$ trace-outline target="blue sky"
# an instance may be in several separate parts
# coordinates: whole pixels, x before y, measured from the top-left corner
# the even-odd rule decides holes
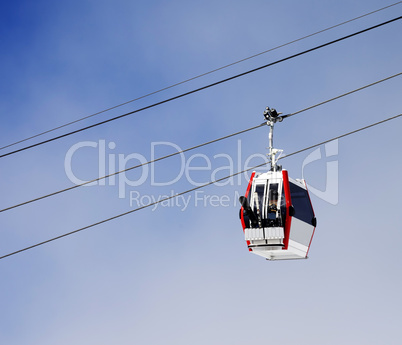
[[[187,209],[176,204],[149,208],[0,261],[1,287],[0,343],[5,344],[207,344],[242,344],[255,341],[288,344],[357,344],[398,343],[400,318],[400,231],[399,192],[401,119],[396,120],[339,140],[336,156],[326,157],[324,145],[319,149],[323,158],[304,167],[304,177],[313,188],[323,190],[337,183],[335,204],[311,194],[318,223],[308,260],[269,262],[247,252],[239,219],[236,195],[243,194],[248,184],[245,177],[223,186],[208,186],[197,196],[191,193]],[[140,96],[323,29],[393,3],[389,1],[176,1],[47,1],[2,3],[0,14],[0,105],[2,146]],[[171,142],[182,149],[262,123],[264,107],[271,106],[287,114],[400,72],[402,52],[397,33],[402,25],[400,21],[181,99],[0,160],[1,209],[72,185],[65,172],[65,154],[81,142],[105,143],[106,166],[133,153],[151,159],[152,143]],[[119,187],[108,182],[103,186],[83,187],[0,214],[0,256],[132,209],[129,197],[119,199]],[[401,76],[285,120],[276,126],[274,144],[288,153],[400,113]],[[402,11],[401,4],[383,11],[92,118],[67,128],[73,130],[157,102],[399,16]],[[253,154],[266,154],[268,128],[262,128],[186,154],[184,162],[194,167],[204,167],[208,158],[212,169],[190,172],[192,180],[201,184],[211,180],[211,171],[229,165],[223,154],[232,158],[235,172]],[[127,173],[127,179],[138,180],[143,173],[146,179],[140,186],[125,186],[127,193],[157,198],[194,187],[184,174],[174,185],[153,186],[149,169]],[[87,180],[98,177],[99,149],[86,146],[75,153],[71,165],[77,177]],[[150,166],[157,182],[173,180],[180,171],[180,156]],[[300,179],[304,161],[315,149],[281,161],[291,177]],[[206,196],[229,197],[228,205],[216,207],[204,201]],[[337,180],[326,180],[329,162],[337,162]],[[160,144],[155,151],[156,156],[174,152],[174,148]],[[215,177],[222,177],[230,171],[222,169]],[[250,161],[250,165],[262,163],[260,157]],[[66,128],[43,138],[64,133]],[[191,158],[194,153],[205,155]]]

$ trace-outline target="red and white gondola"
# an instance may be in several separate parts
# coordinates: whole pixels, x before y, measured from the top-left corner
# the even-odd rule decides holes
[[[242,206],[240,210],[240,217],[246,242],[250,251],[269,260],[302,259],[307,257],[316,226],[316,219],[305,181],[300,179],[293,179],[288,176],[288,172],[276,164],[277,160],[276,156],[283,151],[272,148],[274,123],[283,120],[275,110],[267,107],[264,114],[270,127],[269,139],[270,145],[271,170],[264,173],[253,172],[250,179],[245,195],[239,199]]]

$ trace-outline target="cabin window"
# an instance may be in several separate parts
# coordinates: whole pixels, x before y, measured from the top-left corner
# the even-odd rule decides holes
[[[285,227],[286,215],[286,200],[284,191],[284,187],[282,185],[281,199],[280,206],[280,210],[282,221],[283,227]]]
[[[256,197],[257,195],[258,199],[254,201],[256,204],[254,205],[256,205],[254,210],[257,217],[257,203],[258,203],[259,212],[261,217],[262,217],[263,213],[263,205],[265,188],[265,184],[258,184],[255,189]]]
[[[291,200],[293,206],[295,210],[295,213],[294,217],[309,224],[312,224],[312,220],[314,215],[310,200],[307,190],[304,189],[290,182],[289,184],[290,188]]]
[[[278,183],[272,183],[269,185],[268,200],[268,208],[267,210],[268,214],[268,218],[275,221],[278,208]]]

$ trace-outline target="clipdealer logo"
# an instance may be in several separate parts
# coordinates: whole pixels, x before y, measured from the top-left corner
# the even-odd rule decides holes
[[[183,211],[187,209],[189,205],[196,207],[238,207],[238,200],[241,194],[237,191],[234,192],[234,197],[232,198],[228,195],[208,194],[201,190],[196,190],[194,194],[178,195],[172,189],[169,194],[162,194],[157,196],[146,194],[142,195],[137,191],[130,191],[129,196],[130,207],[140,207],[150,205],[152,204],[152,211],[156,210],[159,207],[176,207]]]
[[[200,153],[193,154],[189,157],[185,157],[181,147],[174,143],[170,142],[152,142],[150,148],[150,161],[157,160],[156,152],[157,148],[168,148],[176,150],[177,155],[180,160],[180,168],[177,174],[169,180],[162,181],[156,179],[156,168],[154,163],[149,164],[145,156],[139,153],[132,153],[127,155],[111,152],[116,148],[116,144],[111,141],[107,145],[105,140],[99,140],[98,142],[92,141],[85,141],[77,143],[70,147],[65,156],[64,165],[66,174],[69,180],[75,184],[79,184],[88,183],[84,186],[105,186],[106,184],[112,186],[118,185],[119,193],[119,198],[125,198],[127,194],[127,187],[137,187],[147,182],[152,186],[160,187],[165,186],[172,186],[184,177],[191,185],[196,187],[217,179],[218,174],[226,172],[228,176],[240,171],[248,169],[255,165],[251,163],[259,159],[259,163],[264,162],[268,163],[266,155],[258,153],[250,155],[243,161],[241,144],[241,140],[238,140],[237,147],[237,154],[235,159],[230,155],[226,153],[220,153],[215,155],[211,158],[204,154]],[[107,179],[103,179],[89,183],[76,175],[73,168],[73,158],[79,155],[81,149],[86,147],[95,148],[93,152],[98,158],[98,178],[108,175],[112,175]],[[249,180],[249,172],[243,173],[219,182],[214,183],[215,186],[236,185],[241,186],[243,182]],[[139,165],[140,175],[137,179],[133,180],[128,177],[125,170],[130,166],[128,165]],[[194,174],[201,171],[209,173],[207,180],[201,182],[195,181]],[[217,168],[213,168],[214,163],[221,163]]]
[[[136,152],[128,154],[115,153],[116,145],[113,141],[100,140],[98,141],[84,141],[72,145],[65,155],[64,166],[67,178],[74,184],[88,187],[99,186],[118,186],[118,197],[123,199],[128,198],[131,207],[140,207],[154,204],[152,208],[154,211],[158,206],[165,207],[178,207],[183,211],[187,209],[190,204],[196,206],[227,207],[231,206],[238,207],[238,196],[243,195],[236,190],[232,196],[227,195],[207,194],[199,189],[194,194],[174,196],[178,194],[172,189],[169,194],[154,195],[146,194],[141,195],[135,188],[147,183],[154,187],[171,186],[184,178],[193,186],[197,187],[219,178],[223,175],[232,175],[239,171],[246,170],[256,165],[264,162],[268,164],[267,155],[256,153],[243,158],[241,140],[237,140],[237,152],[235,156],[224,153],[216,154],[211,158],[201,153],[195,153],[188,157],[184,155],[180,146],[171,142],[152,142],[150,146],[150,160],[148,161],[144,155]],[[308,184],[309,191],[323,200],[332,204],[338,204],[338,161],[333,161],[325,164],[327,173],[326,187],[324,191],[314,188],[314,184]],[[155,163],[147,163],[158,159],[156,153],[157,149],[174,150],[180,161],[179,170],[175,175],[166,180],[157,179]],[[90,182],[79,177],[73,166],[73,157],[83,157],[82,148],[89,148],[93,149],[92,155],[97,156],[98,162],[97,181]],[[213,184],[218,187],[227,185],[243,187],[248,183],[251,171],[246,172],[215,183]],[[307,156],[303,162],[301,172],[303,179],[305,167],[309,164],[322,160],[320,147]],[[338,156],[338,142],[334,141],[325,145],[326,156]],[[136,174],[136,179],[131,179],[126,175],[126,170],[138,164],[139,174]],[[200,172],[207,177],[203,182],[195,181],[195,177]],[[267,167],[263,167],[260,171],[266,171]],[[108,175],[108,178],[101,178]]]
[[[325,189],[321,190],[315,187],[313,183],[306,178],[306,182],[309,192],[313,194],[319,198],[333,205],[338,205],[339,177],[339,170],[337,157],[338,155],[338,140],[335,140],[325,144],[323,148],[317,148],[307,156],[304,160],[302,164],[302,178],[305,179],[305,167],[310,164],[314,162],[321,162],[321,165],[325,160],[326,168],[326,176]],[[321,151],[325,151],[325,156],[321,155]]]

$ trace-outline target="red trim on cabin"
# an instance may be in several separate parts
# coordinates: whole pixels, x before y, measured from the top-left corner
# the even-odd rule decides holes
[[[309,194],[306,182],[304,180],[304,184],[306,188],[306,189],[309,199],[312,211],[313,211],[313,216],[315,217],[314,209],[313,208]],[[316,227],[315,226],[311,237],[310,242],[308,246],[307,252],[306,253],[306,257],[307,257],[311,244],[315,231]]]
[[[255,171],[254,171],[251,176],[250,179],[245,195],[246,199],[247,198],[251,188],[253,179],[254,179],[255,173]],[[244,210],[242,205],[240,213],[241,215],[241,221],[243,229],[243,233],[245,230],[245,225],[243,212]],[[251,243],[251,242],[247,240],[246,242],[248,247]],[[248,248],[251,253],[252,249],[250,248]]]
[[[245,195],[246,199],[247,198],[251,188],[252,182],[254,178],[255,174],[255,171],[254,171],[251,176],[250,179]],[[241,221],[243,229],[243,233],[245,229],[245,225],[243,212],[244,210],[242,205],[240,213],[241,217]],[[248,246],[250,244],[248,240],[247,242]]]
[[[286,250],[288,249],[289,240],[290,234],[291,222],[292,218],[289,213],[289,208],[292,204],[291,202],[291,198],[289,182],[288,174],[287,170],[282,170],[283,182],[284,191],[286,203],[286,217],[285,221],[284,238],[284,245],[283,249]]]

